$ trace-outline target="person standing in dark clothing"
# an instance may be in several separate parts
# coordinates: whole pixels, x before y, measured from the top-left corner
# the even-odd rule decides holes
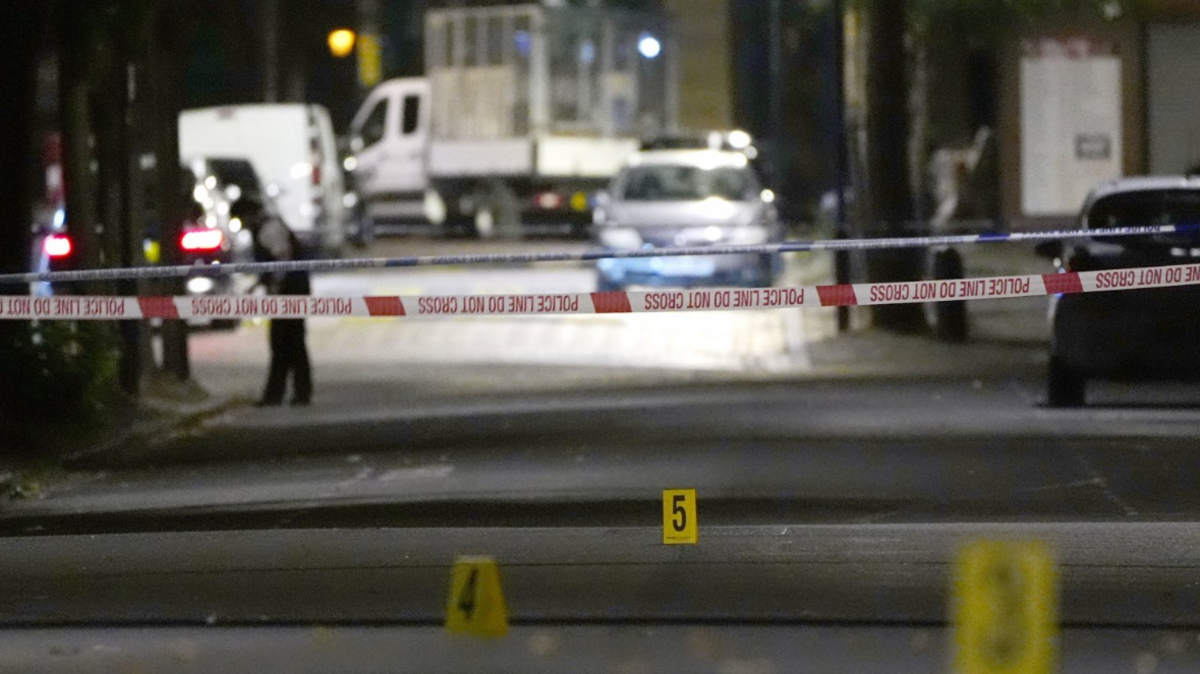
[[[311,369],[306,343],[306,328],[304,319],[277,319],[270,321],[269,336],[271,352],[270,368],[267,383],[259,404],[263,406],[276,406],[281,405],[286,392],[288,377],[292,375],[292,405],[305,406],[311,404],[313,389]],[[272,290],[272,294],[287,295],[311,295],[311,289],[308,272],[285,272],[278,283],[277,290]]]
[[[266,385],[258,406],[278,406],[282,404],[286,393],[289,376],[292,380],[292,405],[306,406],[312,403],[313,387],[311,369],[306,343],[306,328],[304,319],[277,319],[270,320],[269,341],[271,351],[270,368]],[[262,207],[251,200],[244,205],[240,199],[235,210],[253,236],[255,261],[264,262],[305,259],[300,242],[279,218],[266,215]],[[311,294],[310,274],[306,270],[263,274],[259,282],[266,287],[269,294],[307,296]]]

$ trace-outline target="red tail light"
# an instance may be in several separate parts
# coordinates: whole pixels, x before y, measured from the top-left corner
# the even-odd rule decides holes
[[[199,229],[185,232],[182,236],[180,244],[182,249],[191,252],[205,252],[214,251],[220,249],[224,241],[223,233],[217,229]]]
[[[563,196],[554,192],[544,192],[536,195],[535,200],[538,207],[545,210],[555,210],[562,207],[565,200]]]
[[[312,183],[314,186],[318,186],[321,184],[322,172],[321,168],[319,164],[314,164],[312,170],[311,177],[312,175]]]
[[[69,236],[59,234],[55,234],[46,237],[43,242],[43,250],[48,257],[52,259],[62,259],[70,256],[73,251],[73,244]]]

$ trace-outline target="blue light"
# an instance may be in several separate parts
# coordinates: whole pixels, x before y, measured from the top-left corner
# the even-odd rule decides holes
[[[590,65],[594,63],[596,51],[594,43],[590,40],[584,40],[580,46],[580,60],[583,64]]]
[[[522,56],[529,56],[531,49],[531,37],[529,31],[521,30],[517,30],[514,34],[514,40],[518,53]]]
[[[655,59],[660,55],[662,48],[660,41],[649,33],[644,33],[639,36],[638,49],[641,55],[647,59]]]

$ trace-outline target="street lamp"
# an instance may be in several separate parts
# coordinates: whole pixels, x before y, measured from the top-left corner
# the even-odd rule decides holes
[[[343,58],[348,56],[353,52],[357,36],[354,31],[342,28],[331,31],[328,36],[327,41],[328,46],[333,56],[337,58]]]
[[[652,60],[659,56],[662,50],[662,46],[659,40],[650,33],[643,33],[639,36],[638,49],[644,58]]]

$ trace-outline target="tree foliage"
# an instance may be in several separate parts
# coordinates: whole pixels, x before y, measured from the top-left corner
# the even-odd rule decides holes
[[[117,384],[117,348],[111,332],[98,323],[49,322],[40,324],[12,322],[10,329],[1,334],[0,350],[5,356],[0,362],[0,379],[15,389],[0,397],[0,445],[12,450],[32,453],[44,450],[62,434],[99,426],[110,420],[123,403]]]
[[[1066,20],[1100,23],[1139,16],[1145,12],[1145,0],[910,0],[913,18],[928,26],[930,30],[943,31],[960,36],[964,39],[994,39],[1006,37],[1014,30],[1023,26],[1047,21]],[[875,0],[862,0],[869,3]]]

